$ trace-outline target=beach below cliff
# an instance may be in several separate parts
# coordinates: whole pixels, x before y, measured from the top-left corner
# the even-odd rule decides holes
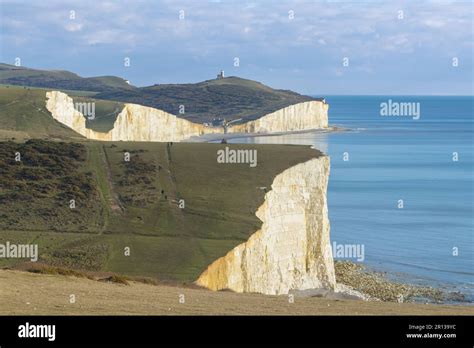
[[[470,306],[388,302],[341,299],[330,299],[319,297],[291,297],[287,295],[274,296],[226,291],[212,291],[192,286],[159,284],[155,285],[132,281],[121,283],[113,282],[108,278],[99,281],[81,277],[57,275],[36,274],[22,271],[0,270],[0,280],[2,284],[7,284],[0,293],[0,315],[19,315],[182,315],[474,315],[474,307]],[[75,303],[70,303],[70,295],[75,294]]]
[[[247,133],[238,132],[230,133],[222,133],[206,134],[199,136],[194,136],[189,138],[184,141],[187,142],[211,142],[209,143],[218,142],[238,139],[247,138],[268,137],[277,136],[297,134],[304,134],[308,133],[321,134],[336,132],[341,132],[350,131],[350,129],[334,125],[323,129],[312,129],[296,131],[274,132]]]
[[[474,303],[474,275],[472,271],[473,247],[472,232],[472,211],[466,207],[472,207],[472,156],[466,156],[461,160],[445,155],[447,148],[457,149],[456,153],[468,154],[472,146],[471,112],[472,97],[421,97],[427,111],[424,121],[416,122],[406,119],[388,119],[380,116],[378,110],[370,107],[384,102],[384,96],[331,96],[326,99],[331,107],[330,124],[341,126],[352,130],[347,132],[310,133],[269,137],[251,137],[231,140],[227,143],[308,145],[321,150],[331,158],[331,173],[328,190],[328,204],[332,243],[365,247],[364,260],[356,262],[384,274],[388,279],[406,284],[414,284],[440,289]],[[355,262],[356,258],[340,256],[336,259],[347,259]],[[448,244],[452,237],[457,241]],[[403,200],[403,209],[398,205]]]
[[[358,293],[362,294],[361,298],[378,301],[403,303],[401,302],[418,303],[451,303],[472,305],[461,292],[455,291],[449,291],[436,287],[415,285],[390,279],[388,274],[371,270],[360,264],[348,261],[335,261],[335,271],[338,284]]]

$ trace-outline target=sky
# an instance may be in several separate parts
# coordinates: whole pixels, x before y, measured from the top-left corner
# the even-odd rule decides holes
[[[19,58],[22,66],[35,68],[69,70],[84,76],[116,75],[128,79],[132,85],[142,86],[164,83],[191,83],[211,79],[222,69],[227,76],[236,76],[256,80],[275,88],[288,89],[311,95],[359,94],[412,95],[473,95],[473,1],[340,1],[284,0],[280,1],[214,0],[105,1],[97,0],[34,0],[22,1],[0,0],[0,62],[12,64]]]

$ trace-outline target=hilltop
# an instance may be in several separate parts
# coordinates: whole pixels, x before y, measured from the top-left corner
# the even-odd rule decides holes
[[[104,76],[85,78],[71,72],[63,70],[42,70],[0,63],[0,84],[25,86],[47,88],[63,90],[73,90],[97,92],[101,92],[112,91],[116,89],[131,90],[135,88],[127,83],[124,79],[114,76]]]
[[[156,108],[197,123],[210,122],[214,118],[224,118],[229,120],[242,118],[243,122],[253,120],[287,106],[316,99],[301,95],[291,91],[274,89],[256,81],[231,76],[225,78],[209,80],[193,84],[163,84],[131,90],[119,90],[101,93],[94,97],[101,99],[106,99],[139,104]],[[180,105],[184,106],[184,114],[179,113]]]
[[[91,77],[85,78],[71,72],[62,70],[41,70],[5,64],[0,64],[0,84],[22,86],[35,87],[65,91],[82,91],[84,95],[92,96],[96,99],[108,100],[143,105],[159,109],[196,123],[210,122],[215,118],[224,118],[228,120],[242,119],[243,122],[254,120],[290,105],[318,99],[287,90],[274,89],[259,82],[234,76],[208,80],[196,83],[178,84],[160,84],[144,87],[136,87],[129,84],[123,78],[112,76]]]

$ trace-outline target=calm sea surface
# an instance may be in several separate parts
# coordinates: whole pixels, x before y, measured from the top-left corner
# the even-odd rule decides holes
[[[469,301],[474,301],[474,235],[473,115],[474,97],[331,96],[326,98],[330,106],[329,113],[330,124],[350,128],[352,131],[324,134],[310,133],[236,139],[229,141],[236,143],[279,143],[312,145],[328,154],[331,159],[331,172],[328,193],[329,214],[331,223],[331,241],[340,244],[355,244],[364,245],[364,264],[375,270],[387,272],[389,277],[417,284],[430,285],[464,293]],[[420,107],[420,118],[416,121],[412,117],[380,116],[380,104],[390,99],[394,102],[418,102]],[[453,153],[457,153],[458,161],[453,161]],[[403,199],[403,209],[398,207]]]

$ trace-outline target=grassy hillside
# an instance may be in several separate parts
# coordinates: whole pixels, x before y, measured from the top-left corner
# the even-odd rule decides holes
[[[116,89],[133,89],[134,87],[129,85],[124,79],[113,76],[105,76],[88,78],[84,78],[78,75],[68,71],[58,70],[45,70],[33,69],[0,63],[0,84],[4,84],[26,86],[35,87],[73,90],[92,91],[99,92],[112,91]]]
[[[27,229],[50,230],[63,232],[72,231],[84,231],[97,232],[101,230],[103,208],[100,203],[99,195],[92,172],[87,171],[86,161],[88,156],[86,147],[80,144],[72,143],[50,142],[42,140],[30,140],[25,143],[2,142],[0,149],[0,202],[1,210],[0,229],[13,229],[20,230]],[[82,209],[71,208],[71,200]]]
[[[254,215],[257,208],[263,201],[264,191],[260,187],[269,187],[275,175],[293,165],[320,154],[308,147],[281,145],[228,145],[232,147],[258,149],[258,165],[254,169],[244,164],[218,164],[216,160],[217,150],[225,145],[218,144],[154,143],[101,142],[61,143],[34,140],[26,143],[4,142],[0,144],[0,169],[2,176],[0,183],[0,242],[27,242],[39,244],[41,262],[62,267],[100,271],[110,271],[128,275],[145,276],[189,282],[194,280],[210,263],[246,239],[259,228],[260,222]],[[25,260],[1,259],[0,265],[12,265]],[[22,162],[14,162],[15,151],[22,154]],[[69,209],[69,199],[76,199],[76,209]],[[130,153],[130,162],[124,161],[125,152]],[[130,248],[130,256],[124,255],[125,248]],[[184,199],[184,208],[179,207],[180,199]]]
[[[273,89],[258,82],[236,77],[210,80],[194,84],[166,84],[140,88],[126,91],[122,90],[100,93],[94,97],[101,99],[115,100],[144,105],[160,109],[197,123],[210,122],[214,118],[224,118],[228,120],[241,118],[245,121],[253,120],[269,113],[290,105],[315,99],[289,91]],[[184,114],[180,114],[180,105],[184,106]]]
[[[45,97],[46,90],[34,89],[23,87],[0,86],[0,139],[10,139],[14,138],[18,140],[33,138],[66,139],[79,139],[83,137],[67,127],[54,120],[45,106],[46,96]]]
[[[91,102],[95,103],[95,119],[86,119],[86,127],[101,132],[107,132],[111,130],[118,115],[123,108],[125,102],[140,104],[162,109],[171,113],[178,114],[180,105],[184,105],[186,113],[179,116],[198,123],[212,121],[214,117],[230,119],[243,118],[242,122],[257,118],[286,106],[311,99],[289,91],[274,90],[257,82],[233,77],[207,81],[198,84],[170,85],[160,85],[132,90],[97,94],[93,92],[61,89],[73,98],[74,103]],[[55,88],[24,87],[9,85],[0,85],[0,139],[7,139],[12,137],[23,139],[42,137],[48,137],[60,139],[74,138],[78,140],[81,136],[53,120],[49,112],[45,107],[46,98],[45,93]]]
[[[157,108],[186,119],[197,123],[210,122],[215,118],[224,118],[228,120],[242,119],[242,122],[252,120],[290,105],[316,99],[311,97],[301,95],[291,91],[273,89],[258,82],[236,77],[229,77],[221,79],[215,79],[192,84],[162,84],[138,88],[130,85],[124,80],[118,77],[108,76],[84,78],[68,71],[31,69],[4,64],[0,64],[0,84],[36,87],[48,89],[82,91],[95,94],[93,98],[132,103]],[[109,130],[115,118],[110,116],[101,123],[91,123],[90,127],[100,131]]]
[[[269,187],[275,175],[293,165],[307,160],[320,154],[308,147],[281,145],[228,145],[234,147],[254,149],[258,150],[258,166],[252,169],[246,164],[225,165],[216,163],[217,150],[227,145],[184,143],[94,142],[85,139],[53,119],[45,107],[46,89],[24,87],[0,86],[0,243],[34,243],[39,245],[41,262],[61,267],[121,273],[126,275],[145,276],[189,282],[194,280],[212,262],[246,239],[259,228],[260,222],[254,215],[265,194],[261,187]],[[96,102],[96,120],[87,122],[92,127],[106,132],[123,106],[120,102],[90,99],[79,92],[73,92],[74,102]],[[25,261],[16,259],[0,259],[0,266],[11,266]],[[130,161],[124,161],[124,153],[130,153]],[[21,154],[21,161],[15,161],[15,153]],[[75,209],[69,206],[71,198],[75,200]],[[178,207],[180,199],[184,200],[184,209]],[[130,256],[124,254],[125,248],[129,248]],[[267,87],[259,85],[263,93]]]
[[[35,138],[66,140],[81,140],[83,137],[60,123],[54,120],[49,112],[46,108],[46,92],[51,89],[47,89],[13,86],[0,86],[0,140],[13,139],[21,140]],[[123,103],[104,100],[96,100],[83,94],[87,94],[80,91],[66,91],[72,97],[74,102],[95,102],[95,120],[86,119],[86,126],[97,131],[106,132],[112,129],[115,120],[117,116],[123,108]]]

